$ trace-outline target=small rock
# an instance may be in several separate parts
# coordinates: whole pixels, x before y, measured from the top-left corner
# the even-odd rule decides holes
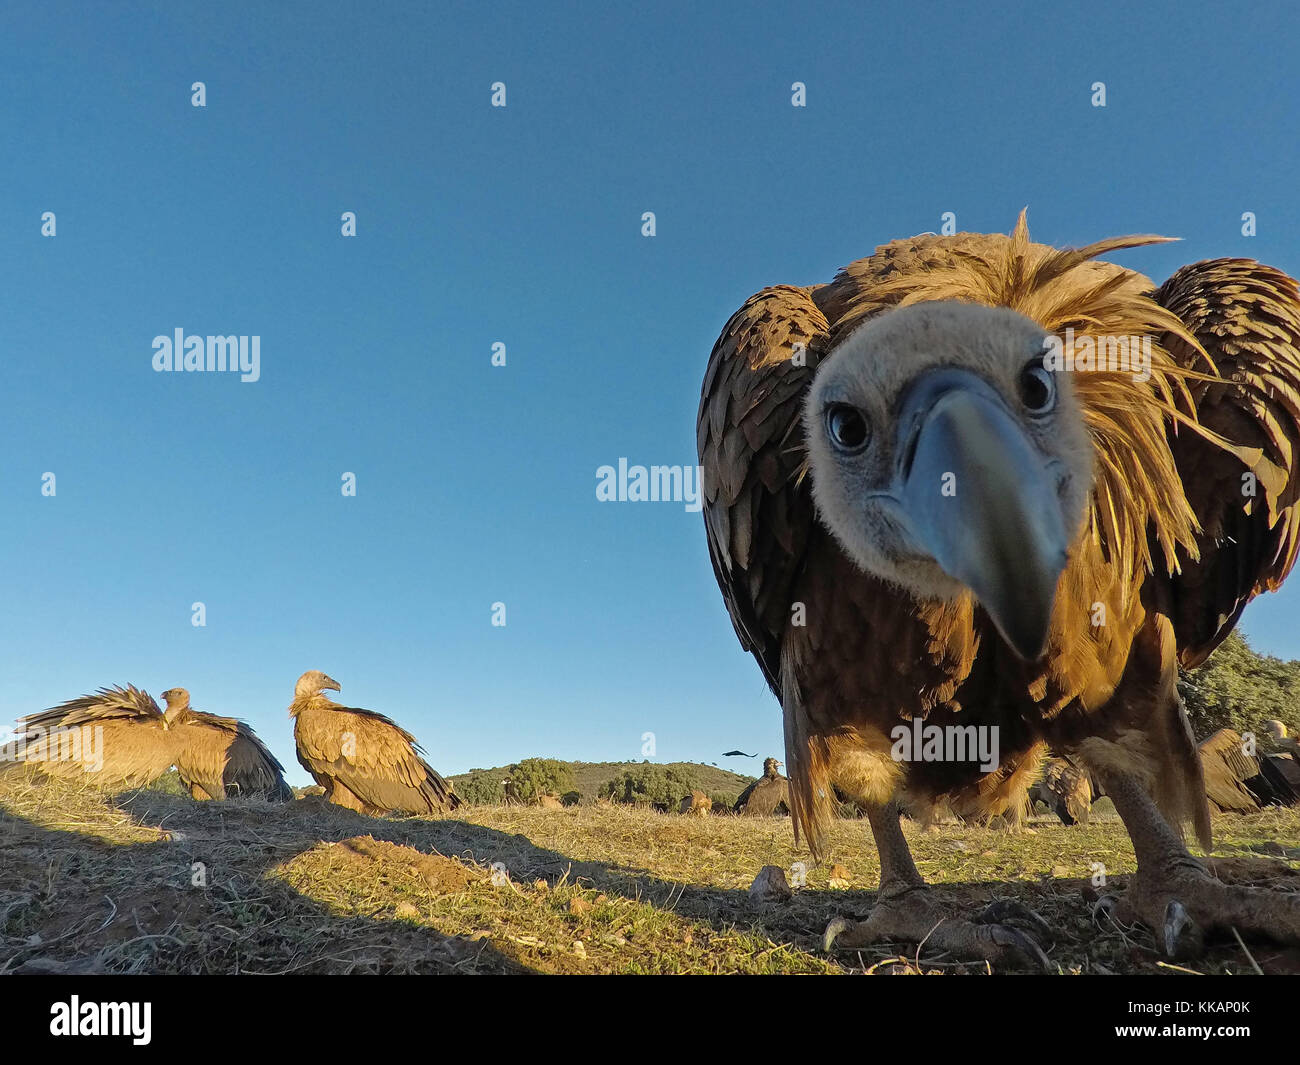
[[[851,875],[845,866],[836,862],[831,868],[829,872],[829,886],[832,888],[845,888],[851,883]]]
[[[419,920],[420,913],[416,906],[406,900],[398,904],[395,911],[395,916],[400,919]]]
[[[762,868],[749,889],[749,893],[752,899],[762,902],[785,902],[791,899],[792,893],[783,870],[780,867],[769,865]]]
[[[587,955],[584,943],[580,940],[573,942],[572,948],[572,952],[577,958],[585,959]]]

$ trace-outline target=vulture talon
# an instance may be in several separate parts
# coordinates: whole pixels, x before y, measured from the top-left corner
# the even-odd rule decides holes
[[[999,899],[989,904],[975,919],[977,923],[988,924],[1000,924],[1010,920],[1020,920],[1032,926],[1037,934],[1051,938],[1056,934],[1048,922],[1032,909],[1013,899]]]
[[[1014,926],[1002,924],[995,924],[987,926],[994,942],[1005,949],[1018,960],[1038,968],[1044,972],[1052,972],[1052,967],[1050,960],[1045,952],[1037,942],[1027,934]]]
[[[1166,955],[1172,960],[1191,960],[1200,956],[1204,949],[1204,937],[1200,929],[1183,904],[1174,898],[1167,903],[1163,928],[1163,939]]]
[[[1225,934],[1234,929],[1243,939],[1251,937],[1300,946],[1300,894],[1226,883],[1215,878],[1181,846],[1138,781],[1116,778],[1107,789],[1133,837],[1139,856],[1138,868],[1117,907],[1120,919],[1132,918],[1152,931],[1159,948],[1169,959],[1186,960],[1202,954],[1206,939],[1213,933]]]
[[[1103,917],[1117,924],[1117,910],[1119,903],[1119,897],[1112,894],[1100,896],[1092,906],[1092,915],[1095,920]]]
[[[868,918],[860,921],[838,916],[829,922],[823,935],[823,951],[850,950],[885,942],[920,944],[918,953],[951,955],[956,958],[1051,971],[1052,965],[1043,949],[1029,933],[1012,925],[984,921],[991,912],[1021,918],[1033,913],[1013,900],[1002,900],[1010,905],[995,903],[973,919],[948,916],[944,908],[932,901],[927,890],[918,886],[919,890],[902,895],[884,898],[876,904]],[[1050,928],[1038,917],[1039,922],[1050,932]]]
[[[823,934],[822,949],[824,953],[832,953],[836,948],[836,943],[846,932],[866,922],[858,922],[838,915],[829,922]],[[866,944],[843,943],[839,949],[848,949]]]

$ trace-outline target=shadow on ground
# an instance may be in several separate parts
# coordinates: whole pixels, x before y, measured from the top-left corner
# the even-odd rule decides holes
[[[916,952],[915,946],[890,946],[829,958],[818,951],[821,931],[834,915],[866,916],[875,897],[870,889],[800,891],[787,903],[758,903],[743,889],[674,881],[634,864],[576,859],[519,835],[459,819],[378,819],[329,806],[315,797],[276,807],[253,801],[204,803],[144,790],[52,811],[47,796],[36,795],[36,810],[0,808],[0,972],[325,973],[475,973],[669,971],[831,972],[861,970],[983,971],[983,967]],[[1090,913],[1088,880],[1047,876],[1009,881],[983,879],[940,888],[958,912],[976,910],[994,898],[1015,898],[1040,913],[1059,934],[1048,953],[1063,971],[1106,972],[1156,971],[1159,967],[1148,933],[1102,926]],[[1300,952],[1264,945],[1251,956],[1267,972],[1300,972]],[[1234,942],[1213,950],[1200,971],[1253,971]],[[1235,852],[1273,854],[1265,844],[1242,844]],[[1271,861],[1270,874],[1297,875]],[[105,826],[94,804],[117,819]]]

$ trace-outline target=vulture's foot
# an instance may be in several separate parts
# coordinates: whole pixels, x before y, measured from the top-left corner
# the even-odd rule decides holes
[[[1103,896],[1097,907],[1123,925],[1139,922],[1152,929],[1161,948],[1171,960],[1191,960],[1202,954],[1206,932],[1234,929],[1244,938],[1264,938],[1288,944],[1300,944],[1300,894],[1226,884],[1212,877],[1196,860],[1189,856],[1163,866],[1156,872],[1139,869],[1122,896]]]
[[[1027,931],[1008,922],[1016,920],[1028,925],[1039,935],[1051,936],[1051,928],[1033,911],[1013,900],[996,901],[972,919],[954,917],[932,897],[927,887],[915,886],[895,895],[881,895],[867,920],[853,921],[839,916],[832,920],[824,932],[823,947],[825,951],[851,949],[882,942],[905,942],[919,944],[928,951],[947,953],[960,958],[1051,971],[1051,963],[1037,941]]]

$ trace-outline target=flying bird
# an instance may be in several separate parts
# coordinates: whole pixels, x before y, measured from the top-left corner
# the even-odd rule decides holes
[[[763,775],[740,794],[733,807],[733,812],[747,816],[764,816],[787,815],[790,811],[788,780],[778,772],[782,764],[776,758],[765,758]]]
[[[282,776],[283,768],[246,723],[192,710],[186,689],[176,688],[163,693],[167,708],[164,712],[147,692],[129,685],[104,688],[19,720],[24,760],[52,776],[68,779],[82,778],[104,789],[135,788],[149,784],[175,765],[185,787],[195,799],[224,799],[229,795],[253,796],[284,802],[293,797]]]
[[[753,754],[748,754],[738,749],[722,753],[724,757],[741,757],[752,758],[757,757],[757,753]]]
[[[733,625],[782,704],[795,828],[820,858],[836,788],[865,806],[882,864],[880,895],[867,921],[832,920],[823,940],[827,948],[898,940],[996,962],[1049,964],[1024,922],[1042,933],[1041,918],[1003,904],[969,920],[924,886],[899,825],[900,807],[948,801],[991,806],[1028,787],[1045,744],[1096,777],[1124,821],[1139,863],[1115,915],[1148,924],[1169,956],[1194,956],[1210,928],[1300,942],[1300,897],[1219,883],[1185,849],[1180,830],[1189,821],[1205,851],[1212,841],[1200,760],[1177,690],[1177,668],[1199,665],[1228,634],[1253,596],[1278,587],[1296,560],[1300,481],[1292,457],[1300,443],[1300,294],[1292,277],[1247,259],[1216,259],[1182,267],[1162,285],[1096,257],[1165,240],[1131,235],[1063,251],[1030,242],[1023,213],[1011,235],[925,236],[886,244],[821,286],[772,286],[751,297],[727,323],[707,363],[697,427],[709,552]],[[939,739],[908,753],[898,734],[923,729]],[[971,744],[996,737],[996,758],[971,757]]]
[[[369,710],[339,705],[322,693],[326,690],[340,691],[340,683],[318,670],[307,671],[298,679],[289,712],[295,722],[294,730],[298,761],[325,790],[326,800],[355,811],[376,815],[391,813],[420,814],[449,812],[461,805],[450,784],[428,765],[414,737],[386,716]]]

